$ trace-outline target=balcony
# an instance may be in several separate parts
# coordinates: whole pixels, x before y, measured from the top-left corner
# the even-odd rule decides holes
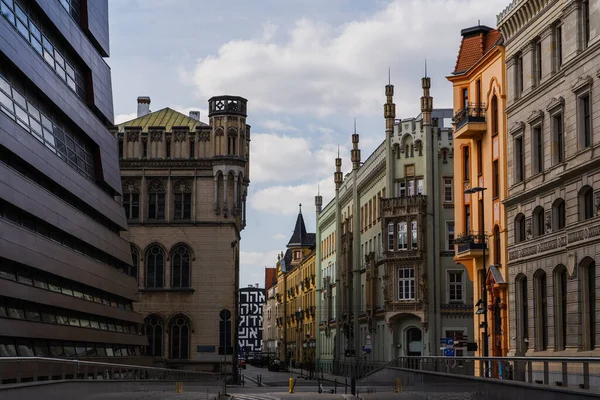
[[[423,195],[415,195],[413,196],[409,196],[381,199],[381,207],[382,217],[392,217],[400,215],[413,214],[419,211],[426,211],[427,201],[427,196]]]
[[[456,237],[454,242],[457,246],[457,259],[466,258],[472,258],[481,257],[483,252],[483,248],[487,249],[486,244],[486,235],[482,233],[472,231],[467,234],[460,234]]]
[[[487,128],[486,119],[486,107],[485,103],[470,103],[467,108],[464,108],[458,111],[453,118],[453,121],[455,125],[455,130],[454,137],[457,139],[469,139],[477,137],[485,133]]]

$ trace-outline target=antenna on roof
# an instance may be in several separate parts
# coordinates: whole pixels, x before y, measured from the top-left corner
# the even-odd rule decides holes
[[[354,134],[356,134],[356,117],[354,117]]]
[[[480,20],[478,18],[478,26],[480,26]]]
[[[388,67],[388,84],[391,85],[391,67]]]
[[[424,63],[425,71],[425,77],[427,77],[427,61],[425,57],[425,65]]]
[[[337,158],[339,158],[340,150],[340,146],[338,142],[338,145]]]
[[[318,197],[320,194],[320,185],[318,182]]]

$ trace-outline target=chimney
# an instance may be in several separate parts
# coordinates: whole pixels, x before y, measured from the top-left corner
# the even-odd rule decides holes
[[[189,113],[189,117],[198,121],[200,121],[200,111],[190,111]]]
[[[259,283],[255,283],[255,288],[259,288]]]
[[[137,112],[137,116],[138,118],[146,115],[150,113],[150,108],[149,110],[151,99],[150,101],[150,97],[146,96],[141,96],[137,98],[137,105],[138,103]]]

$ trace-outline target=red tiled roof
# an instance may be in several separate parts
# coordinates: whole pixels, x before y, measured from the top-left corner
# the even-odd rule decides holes
[[[277,279],[276,272],[277,268],[265,268],[265,290],[269,290],[275,284]]]
[[[501,37],[500,30],[492,29],[487,32],[483,31],[471,36],[463,37],[460,47],[454,71],[453,74],[463,73],[471,68],[500,41]]]

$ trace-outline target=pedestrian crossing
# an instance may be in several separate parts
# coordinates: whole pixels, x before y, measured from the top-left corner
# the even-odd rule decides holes
[[[233,399],[236,400],[280,400],[280,397],[276,397],[271,395],[265,394],[247,394],[243,393],[245,394],[233,394]]]

